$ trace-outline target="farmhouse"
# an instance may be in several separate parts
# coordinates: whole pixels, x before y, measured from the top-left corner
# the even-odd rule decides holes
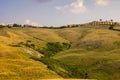
[[[112,25],[116,23],[117,22],[113,22],[112,18],[111,20],[102,21],[102,19],[98,20],[100,21],[94,21],[89,23],[89,24],[94,26],[99,25]]]

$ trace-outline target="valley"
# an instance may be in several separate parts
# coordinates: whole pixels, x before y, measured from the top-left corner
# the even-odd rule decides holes
[[[38,28],[31,28],[27,27],[23,28],[19,27],[7,28],[8,27],[2,28],[0,28],[0,79],[3,80],[31,80],[52,79],[67,79],[71,78],[76,79],[87,79],[108,80],[119,80],[120,78],[120,57],[119,59],[120,53],[120,33],[119,31],[111,30],[108,28],[101,28],[97,27],[93,28],[94,27],[79,26],[81,27],[62,28],[60,29]],[[114,28],[119,28],[119,25]]]

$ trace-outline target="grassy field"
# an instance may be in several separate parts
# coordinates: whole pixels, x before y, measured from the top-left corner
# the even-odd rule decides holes
[[[71,50],[63,52],[56,54],[53,58],[58,60],[70,66],[74,66],[74,67],[78,66],[78,69],[82,70],[88,73],[89,78],[91,78],[101,80],[109,80],[116,79],[116,80],[118,79],[119,80],[120,76],[119,77],[120,66],[119,68],[120,64],[119,59],[120,54],[119,53],[120,49],[118,49],[107,51],[102,52],[101,50],[101,52],[95,51],[89,51],[89,52],[85,50],[77,49],[73,50]]]
[[[120,78],[119,72],[120,70],[120,61],[119,57],[120,55],[119,53],[120,49],[119,45],[120,41],[120,35],[119,37],[120,32],[118,31],[113,31],[106,29],[86,29],[86,33],[80,38],[76,36],[72,36],[71,38],[67,38],[67,39],[71,41],[70,39],[75,39],[75,41],[73,41],[72,48],[63,52],[60,52],[56,54],[53,58],[58,60],[66,64],[70,67],[70,66],[74,67],[76,67],[72,69],[77,69],[79,73],[81,70],[81,74],[83,72],[86,72],[88,76],[88,78],[91,78],[101,80],[114,80],[112,79],[119,80]],[[80,31],[79,34],[82,34],[82,31]],[[78,29],[76,30],[81,30],[82,29]],[[66,34],[69,35],[69,32]],[[77,37],[77,39],[75,38],[73,37]],[[72,30],[75,31],[75,29]],[[77,31],[75,32],[79,33]],[[84,28],[83,30],[85,30]],[[66,35],[64,36],[66,37]]]
[[[76,78],[80,79],[85,78],[89,79],[106,80],[119,80],[120,78],[120,53],[119,55],[120,49],[120,32],[118,31],[110,30],[106,28],[102,28],[82,27],[77,27],[75,28],[71,28],[55,29],[35,28],[1,28],[0,31],[0,79],[3,80],[37,80],[41,79],[66,78]],[[48,58],[44,59],[44,61],[38,61],[31,59],[31,55],[39,59],[42,57],[40,56],[45,56],[44,54],[40,53],[42,49],[46,49],[48,42],[56,43],[54,42],[67,43],[71,44],[69,49],[64,49],[60,52],[56,53]]]
[[[45,46],[46,42],[40,41],[33,38],[25,34],[20,31],[16,31],[11,29],[3,29],[5,30],[1,30],[0,35],[1,35],[0,38],[0,80],[36,80],[50,78],[62,78],[54,72],[48,69],[46,65],[40,62],[35,61],[29,58],[32,56],[42,57],[41,56],[41,54],[32,49],[22,46],[24,47],[17,47],[9,46],[9,44],[15,44],[21,42],[25,42],[26,40],[30,40],[35,44],[40,45],[37,47],[43,48],[41,47]]]

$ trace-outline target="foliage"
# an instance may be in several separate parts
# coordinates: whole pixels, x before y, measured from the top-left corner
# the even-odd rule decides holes
[[[44,57],[41,58],[31,57],[31,59],[35,59],[34,60],[42,62],[47,65],[48,68],[54,71],[61,76],[65,78],[85,78],[83,79],[89,78],[87,71],[83,70],[85,69],[80,69],[80,65],[75,65],[71,66],[73,65],[69,65],[58,60],[52,58]]]
[[[44,55],[44,57],[40,58],[41,59],[34,57],[30,57],[33,59],[37,61],[40,61],[47,65],[49,69],[53,70],[54,71],[58,74],[65,78],[88,78],[88,73],[84,71],[80,70],[79,66],[74,65],[76,66],[74,66],[68,65],[64,63],[59,61],[60,60],[53,59],[52,56],[59,52],[70,48],[70,44],[66,43],[62,43],[56,42],[57,43],[49,42],[47,45],[47,47],[43,49],[41,53],[45,54]]]
[[[116,31],[120,31],[119,29],[115,29],[116,26],[120,26],[119,25],[118,23],[113,23],[115,24],[110,25],[109,29],[112,30]]]
[[[9,44],[9,46],[16,47],[21,47],[21,45],[17,44]]]
[[[113,29],[115,25],[110,25],[109,29],[112,30],[113,30]]]
[[[22,27],[22,25],[18,24],[13,24],[13,27]]]
[[[5,26],[4,25],[0,25],[0,28],[4,28]]]
[[[47,46],[45,49],[44,47],[42,51],[41,49],[41,53],[45,55],[47,57],[53,56],[55,54],[59,52],[70,48],[70,44],[66,43],[54,42],[56,43],[50,42],[49,43],[48,41]]]

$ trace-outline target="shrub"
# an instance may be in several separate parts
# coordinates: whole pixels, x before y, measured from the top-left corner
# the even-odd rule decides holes
[[[112,30],[113,30],[114,25],[110,25],[109,29]]]
[[[17,44],[9,44],[9,46],[16,47],[21,47],[21,45]]]
[[[42,48],[44,49],[39,52],[43,53],[46,57],[54,56],[53,55],[59,52],[70,48],[70,45],[67,43],[62,43],[58,42],[52,43],[54,42],[49,42],[48,44],[47,42],[47,47],[46,48]]]

